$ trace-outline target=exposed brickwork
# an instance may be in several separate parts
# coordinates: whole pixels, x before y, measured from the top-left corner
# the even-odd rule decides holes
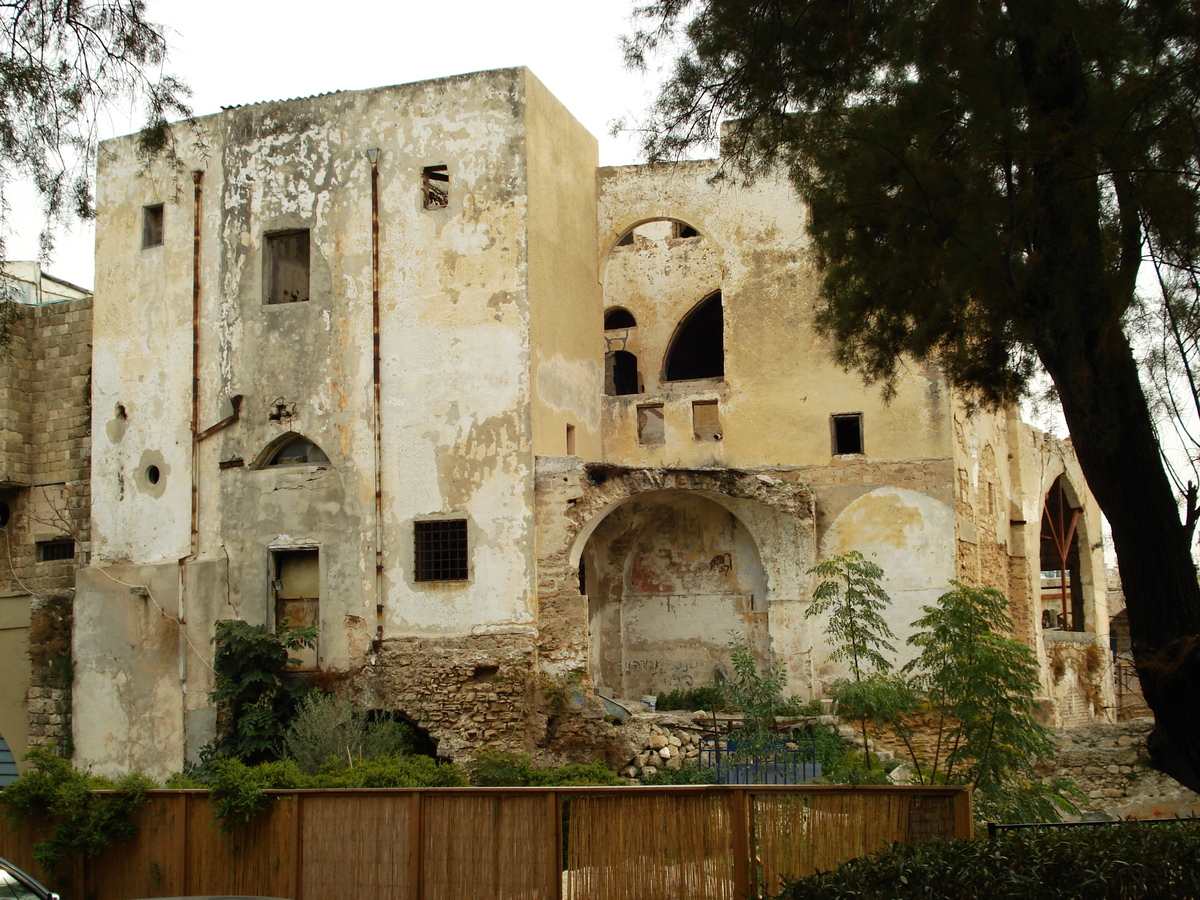
[[[8,523],[0,532],[0,597],[12,598],[9,603],[30,602],[29,662],[8,660],[7,666],[31,664],[27,690],[22,672],[18,697],[3,699],[26,703],[28,746],[52,744],[68,755],[71,748],[71,611],[76,568],[88,560],[90,533],[90,461],[92,300],[81,299],[19,307],[20,317],[12,343],[0,355],[0,483],[0,501],[8,507]],[[74,558],[38,561],[38,541],[74,540]],[[20,745],[21,735],[7,735]],[[7,684],[17,684],[18,678],[7,677]]]
[[[461,761],[483,746],[530,754],[535,736],[544,731],[544,721],[536,712],[538,682],[535,676],[535,639],[529,633],[441,638],[403,638],[386,641],[372,662],[352,681],[351,690],[358,695],[357,701],[368,708],[400,711],[422,729],[436,742],[439,755]]]
[[[7,429],[0,434],[0,475],[21,484],[0,489],[0,500],[8,505],[11,517],[0,544],[0,595],[46,592],[73,587],[75,568],[87,562],[90,534],[90,393],[92,300],[85,299],[21,308],[21,337],[11,346],[11,355],[0,364],[0,376],[5,386],[0,394],[0,413]],[[75,559],[37,562],[36,542],[66,537],[75,539]],[[9,424],[21,422],[25,433],[17,434]]]

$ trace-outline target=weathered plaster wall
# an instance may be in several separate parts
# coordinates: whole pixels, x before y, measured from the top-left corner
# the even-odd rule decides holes
[[[320,665],[345,670],[364,665],[379,623],[384,639],[532,632],[533,604],[531,377],[525,70],[504,70],[417,84],[236,108],[179,129],[185,168],[201,169],[199,431],[231,415],[230,396],[244,395],[237,419],[192,451],[190,432],[194,192],[186,174],[176,204],[172,172],[140,175],[130,138],[107,142],[98,187],[96,410],[97,566],[135,562],[138,577],[182,581],[184,622],[205,658],[214,620],[231,616],[272,624],[273,551],[317,549],[320,574]],[[115,727],[78,741],[83,761],[110,764],[115,734],[126,727],[131,745],[159,748],[148,769],[180,765],[185,728],[190,754],[211,735],[210,674],[186,653],[163,679],[165,695],[112,691],[148,664],[127,651],[100,658],[83,649],[94,675],[80,676],[81,699],[107,712],[121,708]],[[371,168],[366,149],[378,148],[379,270],[384,594],[376,596],[372,358]],[[413,522],[425,518],[463,518],[468,522],[469,576],[464,582],[415,582],[413,570]],[[300,228],[310,236],[310,300],[266,304],[267,235]],[[98,616],[98,609],[130,607],[128,590],[91,576],[81,583],[80,649],[87,643],[131,645],[136,623]],[[318,444],[329,463],[263,467],[265,452],[293,432]],[[577,199],[579,170],[595,160],[562,167],[541,215],[543,231]],[[140,249],[142,206],[166,200],[164,246]],[[423,205],[422,169],[446,165],[447,203],[434,209]],[[180,635],[156,634],[142,638],[163,651]],[[556,164],[552,147],[541,147],[540,172]],[[151,710],[162,704],[188,709],[186,719]],[[193,481],[199,506],[195,540],[190,528]],[[542,119],[558,121],[566,114],[550,109]]]
[[[832,362],[829,345],[814,333],[812,318],[818,282],[804,231],[805,210],[786,181],[765,176],[751,185],[709,181],[717,170],[717,160],[600,169],[600,241],[605,308],[619,306],[632,312],[638,324],[624,341],[637,355],[644,388],[641,394],[604,398],[605,456],[610,461],[639,466],[783,466],[829,462],[832,454],[829,416],[834,413],[863,413],[865,455],[872,460],[946,456],[950,433],[948,397],[939,375],[931,369],[916,366],[901,382],[891,405]],[[724,301],[724,378],[663,383],[663,365],[669,343],[684,315],[718,289]],[[698,229],[700,237],[649,239],[637,234],[631,245],[618,247],[617,240],[635,224],[661,218],[677,219]],[[718,400],[722,440],[697,440],[693,434],[692,401]],[[637,406],[662,403],[665,439],[652,444],[638,443]]]
[[[597,142],[529,71],[525,71],[526,135],[528,150],[528,269],[532,366],[532,429],[534,453],[552,455],[572,453],[586,459],[599,459],[601,450],[600,405],[604,375],[603,345],[595,336],[602,329],[601,298],[596,259],[596,194]],[[567,448],[566,425],[572,425],[574,446]]]

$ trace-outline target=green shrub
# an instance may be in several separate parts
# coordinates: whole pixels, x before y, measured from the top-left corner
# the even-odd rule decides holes
[[[600,761],[585,764],[573,764],[557,768],[543,768],[535,767],[529,757],[521,754],[485,749],[480,751],[466,767],[467,773],[471,783],[477,786],[563,786],[618,785],[628,783]]]
[[[703,687],[684,689],[676,689],[658,696],[656,706],[657,711],[683,710],[687,711],[706,710],[725,710],[727,706],[721,690],[718,686],[711,685]]]
[[[307,779],[303,786],[324,788],[451,787],[467,786],[468,782],[462,770],[453,764],[440,762],[426,756],[382,756],[356,762],[352,767],[332,758],[315,777]]]
[[[227,834],[249,823],[256,815],[269,809],[273,801],[273,797],[265,792],[271,787],[265,776],[257,771],[258,767],[250,767],[235,757],[221,757],[212,761],[212,782],[210,786],[214,815],[221,831]]]
[[[289,628],[283,621],[273,633],[240,620],[220,620],[215,623],[214,652],[215,689],[209,697],[217,702],[221,713],[217,737],[212,746],[212,755],[236,757],[250,763],[278,758],[284,733],[306,688],[286,668],[299,662],[289,654],[300,649],[315,646],[316,630],[312,627]]]
[[[343,762],[386,756],[408,755],[413,751],[412,728],[404,724],[387,720],[371,721],[370,712],[355,706],[342,697],[313,691],[301,701],[283,737],[283,756],[295,761],[304,772],[315,775],[332,756]]]
[[[1186,821],[1175,824],[1124,824],[1091,828],[1071,828],[1005,832],[993,840],[977,839],[894,846],[890,851],[845,863],[836,870],[788,883],[777,900],[902,900],[913,897],[925,900],[1095,900],[1099,898],[1146,900],[1153,898],[1200,898],[1200,822]]]
[[[673,785],[708,785],[717,783],[715,769],[683,764],[679,769],[673,770],[665,767],[657,770],[654,775],[640,778],[642,785],[666,786]]]
[[[53,821],[53,828],[47,836],[34,844],[33,857],[48,872],[55,872],[60,862],[71,853],[94,855],[117,841],[132,837],[137,830],[128,817],[145,803],[145,791],[158,785],[140,773],[133,773],[115,781],[75,770],[68,761],[58,756],[51,747],[34,747],[25,757],[31,764],[31,769],[0,792],[0,798],[6,803],[8,815],[16,821],[26,821],[41,826]]]

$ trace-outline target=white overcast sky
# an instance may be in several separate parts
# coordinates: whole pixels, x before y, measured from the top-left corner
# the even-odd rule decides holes
[[[224,106],[411,82],[488,69],[526,65],[599,140],[602,166],[637,162],[638,146],[632,137],[609,138],[609,123],[619,118],[634,119],[649,105],[659,75],[629,72],[624,65],[619,38],[630,30],[634,0],[515,0],[507,3],[478,0],[444,0],[428,3],[308,0],[208,0],[200,4],[169,0],[148,0],[149,18],[166,26],[172,52],[165,70],[181,77],[192,88],[191,106],[197,114],[214,113]],[[31,188],[11,185],[5,194],[11,209],[7,254],[14,259],[36,258],[39,227],[38,201]],[[46,271],[86,287],[93,285],[92,229],[76,224],[58,238],[56,251]],[[135,111],[115,110],[101,137],[135,132],[140,123]]]

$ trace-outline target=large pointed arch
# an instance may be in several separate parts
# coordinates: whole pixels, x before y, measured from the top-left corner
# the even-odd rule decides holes
[[[716,291],[701,301],[684,316],[671,339],[664,359],[663,380],[667,382],[724,377],[723,301],[721,291]]]

